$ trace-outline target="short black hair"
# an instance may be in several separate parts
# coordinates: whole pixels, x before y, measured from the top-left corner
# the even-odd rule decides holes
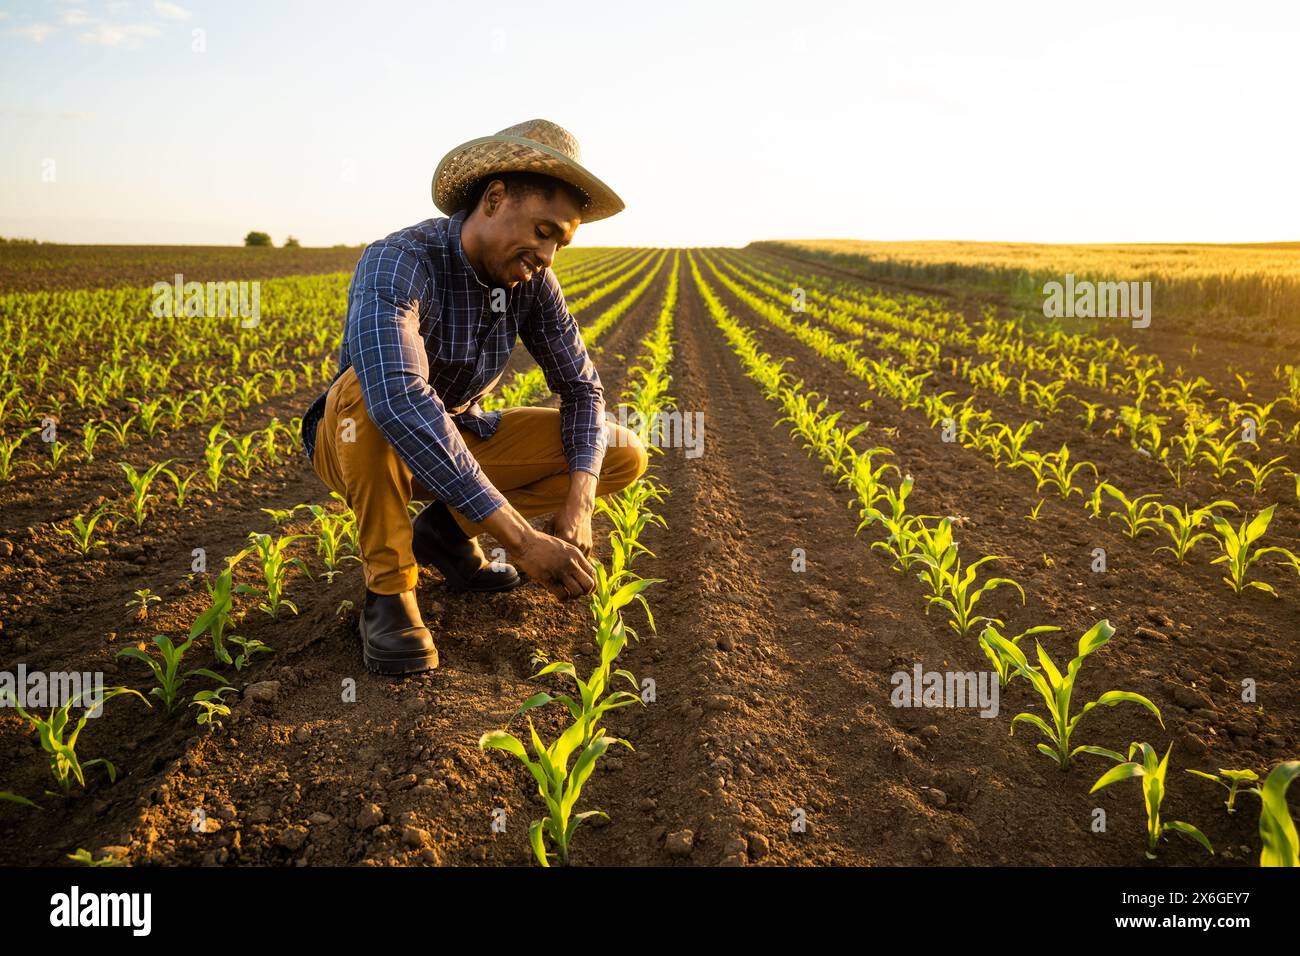
[[[526,171],[509,171],[486,175],[475,181],[466,194],[464,209],[472,213],[477,207],[488,185],[494,180],[500,179],[505,186],[507,193],[517,199],[532,194],[540,194],[548,200],[554,198],[557,189],[562,189],[569,195],[580,209],[586,208],[589,198],[585,192],[562,180],[545,174]]]

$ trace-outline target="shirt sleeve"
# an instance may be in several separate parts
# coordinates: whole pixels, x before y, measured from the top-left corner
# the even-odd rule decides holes
[[[584,344],[578,324],[568,309],[561,287],[553,272],[547,268],[537,302],[529,321],[521,324],[520,338],[543,372],[548,388],[561,398],[561,421],[562,441],[570,471],[581,470],[599,476],[608,440],[604,421],[605,406],[601,381]]]
[[[354,276],[347,327],[348,346],[368,414],[420,482],[471,521],[481,521],[501,507],[506,499],[489,481],[469,451],[436,391],[428,382],[428,357],[420,330],[421,301],[430,299],[434,291],[430,272],[418,254],[398,247],[377,245],[366,250]]]

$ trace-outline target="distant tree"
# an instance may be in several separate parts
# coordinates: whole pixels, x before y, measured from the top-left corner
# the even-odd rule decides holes
[[[250,247],[255,246],[264,246],[268,247],[273,245],[271,237],[268,233],[255,231],[250,231],[245,238],[245,245]]]
[[[300,244],[299,240],[290,234],[286,239],[283,245],[284,248],[299,248]]]

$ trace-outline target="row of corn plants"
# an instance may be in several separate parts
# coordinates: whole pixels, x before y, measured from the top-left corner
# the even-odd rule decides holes
[[[152,681],[146,695],[127,687],[108,688],[95,700],[79,694],[44,715],[32,713],[8,701],[41,739],[58,791],[47,791],[47,795],[68,795],[73,781],[85,788],[87,769],[102,765],[112,783],[116,778],[117,768],[105,758],[85,759],[77,751],[79,735],[94,711],[96,717],[109,699],[128,693],[149,704],[149,697],[157,700],[165,714],[193,713],[196,724],[214,730],[230,712],[228,696],[238,691],[228,670],[241,674],[260,655],[273,653],[275,649],[256,638],[241,636],[233,631],[251,609],[260,611],[275,621],[287,609],[296,615],[297,607],[284,595],[288,574],[293,568],[312,576],[303,558],[291,556],[288,548],[300,541],[312,542],[325,567],[321,576],[331,583],[347,562],[360,562],[355,516],[336,493],[330,493],[344,508],[335,512],[317,504],[301,504],[291,509],[265,509],[275,525],[287,524],[300,509],[311,513],[309,533],[249,533],[250,545],[224,560],[222,570],[204,580],[209,603],[194,619],[183,639],[156,633],[149,648],[144,642],[120,650],[117,657],[141,663]],[[162,600],[145,587],[126,606],[139,606],[137,620],[148,620],[148,607]],[[211,662],[191,667],[197,643],[203,639],[210,645]],[[235,568],[245,561],[256,566],[253,583],[235,581]],[[34,800],[8,791],[0,791],[0,799],[39,808]],[[239,596],[248,595],[256,604],[242,611],[237,604]],[[73,724],[73,709],[81,706],[82,715]],[[199,678],[211,683],[194,690]]]
[[[1028,448],[1026,442],[1038,423],[1029,421],[1013,431],[1008,424],[993,421],[990,411],[977,409],[971,396],[958,403],[947,393],[926,393],[923,384],[928,375],[881,359],[872,360],[861,355],[854,344],[842,342],[824,328],[797,323],[777,307],[731,281],[710,264],[715,276],[745,303],[781,331],[790,334],[821,355],[839,363],[874,389],[894,397],[903,409],[922,409],[933,428],[953,426],[962,445],[983,452],[997,467],[1006,464],[1010,469],[1023,468],[1034,475],[1037,491],[1050,490],[1066,501],[1076,494],[1094,517],[1101,517],[1103,494],[1121,506],[1107,515],[1108,520],[1119,520],[1130,538],[1136,539],[1142,532],[1164,530],[1172,544],[1156,549],[1172,551],[1181,563],[1195,544],[1205,539],[1216,543],[1220,552],[1213,563],[1226,565],[1225,583],[1238,595],[1248,587],[1278,593],[1269,583],[1247,578],[1250,570],[1263,556],[1276,555],[1280,565],[1294,569],[1300,576],[1300,557],[1288,549],[1258,544],[1271,521],[1277,505],[1270,505],[1235,526],[1217,512],[1222,509],[1239,510],[1233,502],[1221,499],[1196,509],[1161,503],[1155,494],[1130,499],[1112,483],[1102,479],[1094,462],[1071,461],[1068,446],[1046,454]],[[1089,468],[1095,481],[1090,493],[1084,491],[1081,479]],[[1195,532],[1202,523],[1208,523],[1214,534]]]
[[[1300,419],[1287,432],[1273,411],[1283,403],[1300,409],[1300,397],[1283,396],[1268,403],[1242,402],[1220,397],[1224,410],[1220,416],[1211,413],[1197,395],[1209,387],[1203,378],[1177,379],[1168,388],[1153,380],[1149,368],[1132,372],[1138,390],[1132,404],[1114,408],[1081,399],[1065,391],[1072,365],[1051,381],[1033,380],[1024,370],[1018,377],[1005,371],[1003,363],[1016,364],[1006,353],[1017,355],[1021,339],[985,344],[986,334],[965,345],[996,357],[977,364],[968,355],[942,358],[940,345],[945,334],[910,321],[917,332],[909,337],[897,330],[878,332],[857,320],[817,304],[827,296],[814,290],[804,292],[815,301],[802,309],[808,316],[881,348],[900,352],[911,361],[935,369],[946,363],[952,376],[964,379],[976,390],[987,389],[1002,397],[1009,393],[1041,415],[1065,415],[1064,400],[1068,398],[1081,409],[1077,417],[1085,431],[1124,440],[1136,451],[1160,463],[1170,479],[1181,488],[1187,474],[1197,467],[1214,467],[1216,479],[1236,475],[1236,483],[1259,493],[1263,483],[1273,476],[1300,482],[1295,472],[1283,465],[1286,454],[1255,464],[1244,457],[1241,449],[1262,448],[1261,441],[1285,452],[1300,443]],[[783,293],[773,282],[780,280],[724,256],[719,258],[730,275],[779,300]],[[1177,429],[1169,429],[1170,417],[1142,407],[1149,394],[1158,394],[1158,403],[1175,409],[1182,416]],[[1226,462],[1216,459],[1199,446],[1203,439],[1229,448]],[[1104,431],[1093,432],[1098,419],[1115,423]],[[1126,382],[1129,378],[1116,374],[1113,380]],[[1058,356],[1047,363],[1055,371]],[[1246,421],[1249,425],[1249,439],[1237,436],[1246,434]],[[1100,378],[1107,378],[1104,364]],[[805,277],[789,281],[808,282]]]
[[[153,293],[145,288],[0,295],[0,481],[42,474],[79,462],[93,462],[96,441],[111,436],[122,447],[133,441],[153,441],[195,424],[202,424],[329,379],[336,362],[342,327],[321,323],[321,315],[341,314],[346,304],[346,274],[268,280],[261,284],[261,320],[247,328],[238,316],[152,315]],[[592,274],[582,267],[594,260],[568,253],[560,273],[605,283],[595,294],[575,304],[575,310],[611,293],[618,284],[604,282],[611,270],[622,270],[635,258],[639,267],[651,254],[619,251],[598,257],[603,267]]]
[[[991,307],[984,309],[982,328],[976,335],[961,313],[945,311],[937,300],[869,292],[847,282],[819,274],[807,294],[816,301],[848,314],[857,314],[873,322],[918,333],[932,329],[937,337],[964,346],[974,345],[985,354],[996,352],[1011,363],[1061,374],[1066,380],[1084,382],[1086,386],[1132,396],[1139,406],[1149,397],[1163,407],[1194,404],[1204,407],[1203,395],[1229,406],[1234,400],[1218,395],[1204,377],[1189,378],[1179,369],[1168,387],[1155,378],[1166,370],[1161,357],[1140,351],[1137,345],[1124,345],[1117,337],[1073,334],[1024,322],[1024,318],[997,320]],[[742,262],[778,284],[808,284],[778,260],[746,252]],[[1261,407],[1269,407],[1285,396],[1292,408],[1300,408],[1300,369],[1296,365],[1277,363],[1271,376],[1282,385],[1275,399]],[[1248,397],[1253,384],[1248,377],[1228,367],[1244,396]],[[764,273],[759,263],[766,264],[773,271]]]
[[[612,746],[633,747],[627,739],[609,734],[604,724],[610,712],[642,701],[636,677],[618,662],[619,655],[636,632],[624,621],[624,610],[635,601],[643,607],[651,631],[655,624],[643,591],[660,580],[641,577],[632,568],[638,556],[651,553],[641,538],[649,524],[665,525],[662,517],[651,510],[652,503],[661,502],[667,491],[651,471],[614,497],[598,499],[597,510],[611,521],[609,563],[596,562],[596,586],[590,600],[597,660],[591,672],[584,677],[567,661],[553,662],[540,669],[533,679],[559,674],[573,683],[577,694],[542,691],[524,700],[504,728],[487,731],[480,740],[480,748],[506,751],[521,762],[535,781],[547,813],[529,824],[529,843],[539,865],[569,864],[573,837],[583,821],[606,814],[599,810],[577,810],[583,788],[601,756]],[[677,295],[679,259],[675,257],[658,323],[643,343],[644,351],[622,396],[635,430],[652,457],[659,453],[656,424],[661,414],[674,405],[668,393],[672,324]],[[568,721],[549,744],[539,732],[529,712],[547,705],[559,705]],[[525,714],[528,728],[526,741],[510,731],[509,724]]]
[[[119,462],[126,486],[126,493],[119,498],[103,503],[88,513],[75,515],[63,524],[54,525],[56,533],[67,539],[78,553],[84,555],[107,541],[99,535],[116,530],[125,522],[139,529],[161,500],[156,489],[170,487],[175,510],[182,511],[192,502],[195,491],[216,492],[225,485],[248,479],[256,473],[279,467],[302,447],[299,427],[300,418],[296,417],[286,426],[274,418],[269,426],[240,435],[231,434],[219,421],[209,431],[202,464],[184,468],[173,458],[138,468],[128,462]]]
[[[787,413],[778,423],[789,422],[809,452],[826,461],[827,469],[854,489],[862,521],[858,529],[879,524],[885,536],[871,546],[890,553],[896,570],[913,571],[931,589],[926,606],[938,604],[949,610],[951,627],[964,637],[983,622],[979,643],[1005,685],[1022,676],[1041,699],[1046,716],[1022,711],[1012,719],[1011,732],[1021,723],[1037,729],[1045,739],[1036,748],[1066,772],[1080,753],[1113,759],[1119,765],[1097,782],[1094,791],[1127,776],[1141,776],[1134,763],[1112,749],[1077,741],[1078,724],[1094,707],[1133,703],[1151,712],[1163,729],[1161,712],[1148,698],[1130,691],[1109,690],[1076,710],[1072,709],[1073,691],[1085,658],[1107,644],[1115,632],[1107,620],[1099,621],[1079,639],[1076,654],[1063,673],[1036,638],[1037,667],[1019,646],[1026,637],[1061,630],[1054,626],[1037,626],[1007,637],[1001,620],[974,613],[981,597],[1003,584],[1024,592],[1013,580],[997,577],[978,583],[976,567],[996,557],[983,557],[963,568],[950,519],[908,514],[906,504],[914,482],[909,474],[892,487],[884,476],[899,469],[880,459],[893,453],[880,445],[859,454],[852,442],[867,428],[864,423],[846,431],[837,425],[841,412],[827,413],[825,399],[819,403],[782,369],[783,364],[760,351],[752,334],[727,313],[692,260],[695,280],[710,312],[743,364],[747,375],[759,383],[767,399],[779,402]],[[1260,830],[1264,847],[1261,864],[1294,858],[1294,843],[1288,857],[1286,834],[1295,832],[1282,800],[1283,816],[1277,816],[1278,800],[1262,802]],[[1178,832],[1197,840],[1213,853],[1207,838],[1185,821],[1159,821],[1159,801],[1144,791],[1148,814],[1154,814],[1155,824],[1149,821],[1148,834]],[[1273,770],[1278,781],[1294,776],[1290,761]],[[1149,744],[1134,744],[1129,757]]]

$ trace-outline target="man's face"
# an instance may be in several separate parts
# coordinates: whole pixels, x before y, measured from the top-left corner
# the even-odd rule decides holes
[[[520,195],[508,194],[500,181],[493,181],[483,196],[481,232],[484,264],[490,273],[492,283],[510,288],[521,281],[527,281],[552,264],[557,251],[570,243],[581,220],[579,207],[564,189],[557,188],[550,199],[539,193],[531,192]]]

